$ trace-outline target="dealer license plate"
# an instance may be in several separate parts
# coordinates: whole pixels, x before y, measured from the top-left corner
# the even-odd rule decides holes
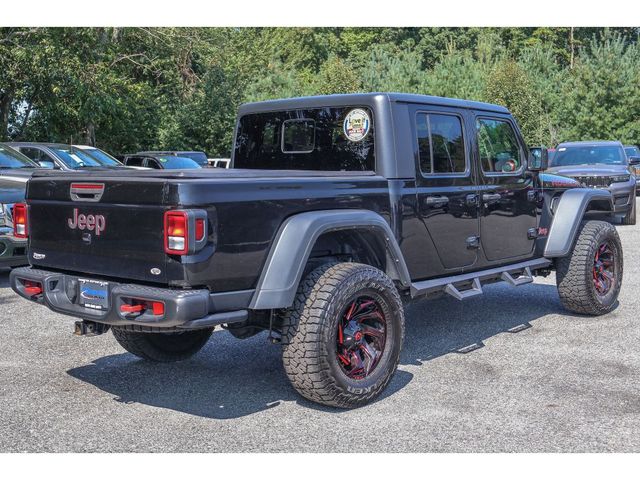
[[[109,307],[109,286],[108,282],[83,279],[79,279],[79,304],[88,308],[92,308],[98,310],[107,310]]]

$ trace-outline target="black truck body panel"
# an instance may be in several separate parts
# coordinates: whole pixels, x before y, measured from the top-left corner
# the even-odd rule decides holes
[[[300,212],[341,208],[356,208],[371,210],[389,219],[390,203],[385,179],[375,175],[341,176],[298,172],[266,178],[258,171],[208,170],[208,174],[194,177],[190,175],[171,179],[140,172],[130,178],[114,175],[82,175],[89,182],[98,177],[105,186],[105,192],[100,202],[83,204],[69,200],[70,184],[79,181],[77,173],[72,180],[64,177],[33,180],[29,185],[31,231],[31,262],[34,266],[94,274],[115,278],[127,278],[158,284],[206,286],[215,291],[243,290],[254,288],[274,237],[284,219]],[[210,226],[210,248],[197,258],[166,256],[162,247],[164,210],[178,208],[202,208],[208,210]],[[94,237],[90,246],[80,240],[83,232],[68,230],[67,222],[75,209],[84,214],[101,214],[105,216],[107,228],[100,237]],[[158,268],[164,273],[155,276],[150,273],[151,268]],[[135,203],[131,203],[131,192],[135,192]],[[304,192],[304,201],[300,201],[300,192]]]

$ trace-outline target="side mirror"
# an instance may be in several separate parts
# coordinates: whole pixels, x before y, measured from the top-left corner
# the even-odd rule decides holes
[[[48,169],[53,169],[55,168],[55,164],[51,161],[45,160],[39,160],[38,163],[41,167]]]
[[[528,163],[528,169],[531,171],[542,171],[548,169],[548,149],[543,146],[538,147],[534,147],[530,148],[530,151]]]
[[[629,162],[629,165],[635,166],[640,165],[640,157],[638,156],[632,156],[628,158]]]

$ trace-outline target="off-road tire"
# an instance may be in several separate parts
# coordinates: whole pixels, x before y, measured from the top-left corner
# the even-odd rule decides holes
[[[162,333],[136,332],[116,327],[112,327],[113,334],[118,343],[127,351],[143,359],[156,362],[168,363],[188,359],[199,351],[208,341],[214,329],[204,329],[180,332]]]
[[[623,255],[621,242],[615,227],[610,223],[602,221],[586,221],[581,224],[572,252],[565,257],[559,258],[556,263],[557,270],[556,275],[557,286],[561,302],[566,309],[579,314],[592,315],[600,315],[610,312],[615,306],[622,282],[623,270]],[[606,295],[599,295],[594,283],[594,260],[597,249],[606,242],[611,246],[614,256],[614,283]]]
[[[345,408],[352,408],[364,405],[376,398],[386,387],[396,370],[404,337],[404,315],[402,303],[395,285],[386,274],[372,266],[354,263],[334,263],[320,266],[307,275],[300,284],[293,306],[284,313],[282,327],[283,364],[287,375],[295,389],[305,398],[324,405]],[[377,366],[365,378],[355,379],[347,376],[337,361],[337,331],[342,312],[353,299],[363,295],[369,296],[379,303],[386,321],[386,344]]]
[[[634,194],[632,198],[632,207],[630,211],[623,217],[621,223],[624,225],[636,225],[636,196],[634,191]]]

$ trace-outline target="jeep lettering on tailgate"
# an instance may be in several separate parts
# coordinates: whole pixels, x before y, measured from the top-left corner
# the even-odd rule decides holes
[[[72,218],[67,219],[68,228],[83,230],[95,231],[96,236],[99,236],[105,230],[106,222],[104,215],[83,214],[79,214],[77,208],[74,208]]]

